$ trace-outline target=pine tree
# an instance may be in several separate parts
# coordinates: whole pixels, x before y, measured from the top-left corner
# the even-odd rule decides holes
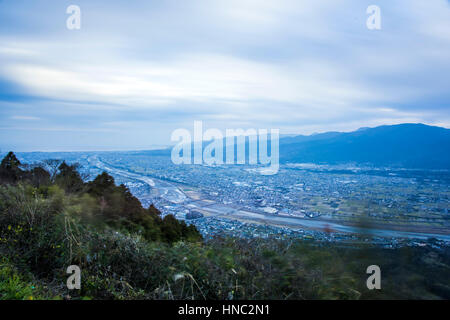
[[[9,152],[2,161],[0,165],[0,179],[8,183],[14,183],[18,181],[22,177],[24,172],[20,169],[21,164],[14,153],[13,152]]]

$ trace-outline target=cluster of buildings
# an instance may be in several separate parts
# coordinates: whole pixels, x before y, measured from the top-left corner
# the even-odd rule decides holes
[[[137,153],[105,153],[95,157],[102,160],[109,168],[118,168],[117,172],[110,172],[115,178],[117,183],[124,183],[145,207],[154,204],[164,215],[171,214],[190,223],[195,224],[205,237],[224,234],[248,238],[257,237],[289,238],[293,237],[323,241],[342,241],[353,240],[354,235],[305,230],[244,222],[223,217],[205,216],[200,210],[196,210],[187,205],[194,200],[188,198],[184,201],[176,201],[164,196],[168,190],[147,184],[145,179],[132,178],[138,175],[158,180],[182,189],[187,186],[195,191],[201,199],[232,208],[272,216],[297,217],[311,219],[325,218],[332,221],[351,222],[362,217],[374,221],[394,223],[426,224],[433,227],[450,228],[450,173],[446,172],[435,174],[428,172],[393,171],[388,169],[361,169],[325,166],[300,166],[282,165],[277,175],[262,176],[255,167],[235,165],[214,166],[194,165],[174,165],[167,156],[148,156]],[[93,156],[80,154],[72,155],[93,177],[105,169],[88,160]],[[398,241],[374,238],[370,241],[387,246],[398,246]],[[130,175],[122,174],[130,171]]]

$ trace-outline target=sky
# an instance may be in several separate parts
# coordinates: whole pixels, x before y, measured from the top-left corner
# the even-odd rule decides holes
[[[110,1],[98,0],[0,0],[0,151],[54,151],[129,150],[148,149],[170,144],[171,133],[178,128],[193,130],[193,121],[202,121],[205,128],[279,129],[281,134],[308,134],[330,131],[352,131],[361,127],[418,122],[450,128],[450,5],[448,0],[307,0],[264,0],[145,0]],[[66,25],[68,5],[77,5],[81,10],[81,29],[69,30]],[[366,25],[369,4],[380,7],[381,30],[369,30]]]

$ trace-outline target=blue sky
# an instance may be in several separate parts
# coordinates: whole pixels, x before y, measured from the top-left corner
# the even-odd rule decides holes
[[[65,1],[43,0],[0,0],[0,149],[18,151],[119,150],[146,149],[152,146],[170,144],[170,133],[177,128],[192,129],[194,120],[203,120],[205,128],[277,128],[282,133],[308,134],[333,130],[350,131],[361,127],[410,122],[417,122],[450,127],[450,4],[443,0],[370,0],[322,0],[310,1],[288,0],[266,1],[244,0],[126,1],[80,0]],[[366,29],[366,7],[374,4],[381,8],[382,30]],[[66,8],[73,3],[81,8],[81,30],[66,29]]]

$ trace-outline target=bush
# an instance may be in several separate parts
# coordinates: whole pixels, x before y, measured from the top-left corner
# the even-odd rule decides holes
[[[215,238],[201,243],[197,229],[168,215],[163,220],[155,206],[145,210],[125,186],[115,186],[113,178],[105,173],[76,191],[62,182],[30,186],[26,180],[0,185],[0,299],[46,299],[56,297],[70,299],[309,299],[421,299],[449,298],[450,294],[450,252],[449,248],[436,249],[431,246],[420,248],[383,249],[370,246],[347,245],[321,245],[295,240]],[[375,261],[383,270],[383,290],[375,292],[367,290],[365,269]],[[69,291],[66,287],[66,268],[74,263],[82,269],[82,286],[80,291]],[[5,163],[15,164],[11,154]],[[70,179],[78,180],[74,175],[69,174]],[[59,174],[53,173],[54,181]],[[63,168],[68,173],[72,169]]]

